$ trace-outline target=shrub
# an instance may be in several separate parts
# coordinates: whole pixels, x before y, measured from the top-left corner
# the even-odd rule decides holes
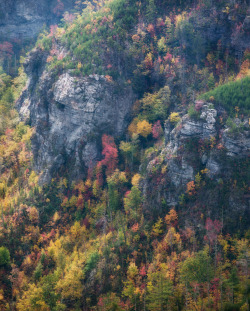
[[[171,92],[168,86],[162,87],[159,91],[152,94],[150,93],[146,93],[143,98],[139,103],[141,104],[141,114],[144,119],[146,119],[151,122],[154,122],[159,119],[164,120],[166,119],[168,110],[170,103],[170,98]]]
[[[242,129],[242,125],[240,125],[242,124],[238,125],[229,117],[226,122],[226,124],[229,129],[229,133],[231,134],[235,134],[239,133]]]
[[[175,124],[179,122],[180,120],[180,118],[179,113],[175,112],[173,112],[172,114],[171,112],[169,119],[171,123],[175,123]]]
[[[194,119],[198,119],[200,115],[199,111],[196,110],[194,105],[191,105],[188,110],[188,114],[190,118]]]

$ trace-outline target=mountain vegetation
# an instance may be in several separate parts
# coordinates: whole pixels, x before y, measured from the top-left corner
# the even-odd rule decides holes
[[[17,75],[9,76],[0,66],[0,311],[125,310],[162,311],[199,310],[248,311],[250,302],[249,265],[250,261],[249,242],[249,131],[250,79],[249,8],[244,0],[140,0],[99,0],[86,3],[77,1],[74,13],[65,13],[62,22],[40,33],[34,50],[44,55],[33,63],[41,88],[33,86],[29,66],[23,58]],[[39,135],[39,127],[49,127],[40,118],[37,126],[32,127],[32,105],[23,99],[22,94],[40,93],[47,72],[55,84],[59,77],[66,73],[75,79],[101,78],[115,90],[113,96],[130,86],[135,98],[126,120],[128,124],[122,133],[114,135],[104,127],[99,139],[99,153],[95,162],[83,165],[86,174],[81,178],[71,177],[71,162],[64,161],[60,169],[55,170],[49,181],[42,182],[41,176],[47,168],[38,169],[36,164],[34,135]],[[66,114],[67,108],[59,102],[54,102],[61,114]],[[39,65],[44,57],[45,64],[42,72]],[[92,142],[95,133],[90,133],[87,138]],[[29,119],[23,116],[30,109]],[[80,151],[73,154],[79,158]]]

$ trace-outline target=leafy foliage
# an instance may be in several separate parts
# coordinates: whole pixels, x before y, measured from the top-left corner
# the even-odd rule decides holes
[[[170,122],[170,128],[181,129],[181,114],[187,112],[191,118],[198,119],[202,108],[201,101],[193,105],[193,100],[198,93],[205,100],[224,107],[232,118],[236,115],[247,114],[250,99],[247,54],[245,50],[242,66],[237,65],[237,57],[243,51],[236,51],[237,43],[229,47],[227,43],[245,36],[242,24],[247,11],[243,1],[221,1],[214,3],[210,1],[192,1],[154,0],[136,1],[114,0],[110,1],[96,1],[90,4],[79,14],[64,14],[64,24],[52,26],[49,32],[41,34],[36,45],[48,53],[47,65],[55,74],[68,69],[74,75],[104,74],[116,86],[131,85],[139,98],[134,104],[127,136],[116,138],[104,133],[102,137],[102,154],[95,167],[91,167],[85,180],[71,181],[64,176],[57,176],[47,185],[40,186],[38,176],[32,169],[31,128],[18,120],[14,105],[27,79],[21,68],[18,77],[13,79],[0,70],[0,174],[0,310],[35,310],[39,311],[80,310],[230,310],[249,310],[248,262],[249,258],[249,232],[244,232],[244,219],[240,219],[240,230],[235,224],[229,231],[223,213],[217,218],[206,216],[210,204],[206,197],[207,192],[211,198],[215,187],[219,190],[218,207],[225,206],[224,196],[229,196],[232,187],[243,199],[247,194],[247,161],[231,165],[233,173],[232,181],[220,180],[214,186],[206,168],[195,165],[194,180],[188,181],[175,208],[167,203],[171,198],[162,195],[161,189],[169,187],[167,158],[173,167],[177,161],[182,161],[182,153],[186,152],[190,161],[196,162],[195,153],[208,154],[212,151],[220,156],[223,146],[217,145],[217,136],[206,140],[190,141],[184,146],[177,146],[176,155],[165,154],[166,150],[161,148],[164,124],[167,139],[167,128],[164,122]],[[218,28],[223,24],[232,37],[224,42],[224,37],[213,39],[208,34],[209,24]],[[145,208],[151,198],[146,195],[146,186],[157,198],[149,209]],[[54,14],[62,14],[62,1],[57,1]],[[226,125],[233,127],[234,123],[230,118]],[[217,127],[224,125],[224,115]],[[11,47],[5,44],[4,48],[11,52]],[[238,73],[241,80],[233,80]],[[237,125],[237,134],[243,130]],[[67,47],[67,54],[62,48]]]

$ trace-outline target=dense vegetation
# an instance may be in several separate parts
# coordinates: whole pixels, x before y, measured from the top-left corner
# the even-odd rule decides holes
[[[222,85],[202,95],[203,99],[208,101],[212,99],[215,103],[223,105],[230,115],[233,115],[235,112],[235,108],[239,109],[240,113],[247,113],[250,106],[250,76],[242,79]]]
[[[52,26],[49,33],[42,33],[36,46],[48,52],[48,70],[58,73],[69,69],[73,75],[105,74],[113,84],[131,83],[139,98],[134,104],[126,137],[117,140],[105,134],[102,138],[102,159],[91,168],[85,180],[69,181],[67,175],[55,177],[50,184],[41,186],[37,175],[32,169],[31,139],[33,129],[18,120],[18,115],[14,108],[15,102],[26,82],[26,76],[20,68],[18,77],[13,79],[0,70],[0,235],[0,310],[35,311],[90,310],[249,310],[250,295],[249,272],[249,219],[231,220],[226,223],[222,215],[217,218],[203,214],[204,193],[218,187],[221,192],[221,201],[231,190],[243,197],[248,194],[248,159],[243,159],[236,163],[232,160],[232,180],[220,180],[215,183],[208,177],[205,169],[197,168],[195,180],[188,183],[176,207],[168,206],[162,197],[160,209],[155,206],[145,209],[146,198],[142,192],[141,183],[146,176],[146,165],[155,156],[156,161],[151,173],[152,192],[158,192],[159,185],[167,182],[164,178],[167,168],[160,152],[164,143],[163,128],[166,120],[175,128],[186,111],[194,119],[199,113],[199,109],[192,104],[197,95],[216,106],[221,106],[223,110],[222,127],[228,121],[232,126],[237,118],[243,122],[249,111],[249,51],[241,46],[227,43],[233,38],[245,38],[242,23],[247,12],[245,1],[203,1],[113,0],[106,3],[99,1],[89,5],[81,14],[65,15],[65,20],[61,27]],[[212,152],[223,147],[217,145],[216,136],[207,141],[192,141],[183,147],[186,153],[190,150],[194,153]],[[191,206],[200,214],[200,228],[186,226],[184,218],[188,218]],[[226,26],[227,30],[221,37],[214,38],[210,32],[201,32],[207,25]],[[242,57],[239,62],[237,49],[241,49]]]

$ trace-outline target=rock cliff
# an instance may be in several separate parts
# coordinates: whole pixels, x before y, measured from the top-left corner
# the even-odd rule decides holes
[[[30,39],[35,37],[42,29],[43,25],[54,24],[58,23],[60,21],[61,15],[65,10],[69,10],[73,6],[74,2],[73,0],[64,0],[60,1],[54,0],[43,0],[39,1],[35,0],[0,0],[0,38],[4,40],[17,39]]]
[[[45,67],[47,54],[41,50],[37,49],[32,52],[24,65],[27,74],[29,78],[27,88],[24,92],[19,100],[18,105],[20,112],[23,118],[30,122],[31,126],[35,128],[35,134],[32,142],[34,158],[34,165],[37,172],[43,172],[40,182],[47,182],[63,167],[70,167],[70,176],[77,179],[86,173],[86,168],[92,165],[100,157],[101,137],[103,133],[109,134],[115,136],[121,135],[127,126],[127,118],[129,114],[130,108],[135,98],[131,87],[118,84],[110,81],[103,76],[96,75],[80,78],[71,76],[70,71],[64,73],[55,78],[52,73],[47,71]]]
[[[244,183],[247,179],[248,156],[250,148],[250,137],[248,119],[239,121],[236,117],[233,121],[235,125],[234,132],[222,122],[223,110],[217,110],[210,104],[204,103],[199,114],[196,118],[192,118],[188,114],[184,115],[176,126],[167,121],[165,125],[165,143],[157,150],[150,155],[144,175],[146,176],[141,184],[145,198],[144,205],[145,210],[152,214],[152,206],[174,206],[178,209],[185,203],[190,207],[184,210],[194,217],[187,218],[193,222],[188,225],[199,224],[201,220],[201,211],[208,217],[220,217],[223,213],[228,225],[232,225],[233,219],[249,219],[249,198],[247,194],[247,187]],[[235,176],[241,181],[243,185],[236,185]]]

